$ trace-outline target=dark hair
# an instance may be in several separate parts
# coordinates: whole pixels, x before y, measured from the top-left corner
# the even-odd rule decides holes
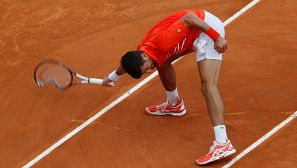
[[[144,61],[141,55],[144,52],[142,51],[129,51],[124,55],[122,56],[121,61],[121,65],[124,70],[132,77],[136,79],[138,79],[140,78],[142,74],[141,67],[144,63]]]

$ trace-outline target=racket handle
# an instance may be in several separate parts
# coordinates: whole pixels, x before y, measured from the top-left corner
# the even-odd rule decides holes
[[[98,84],[102,85],[103,81],[103,79],[93,78],[89,78],[89,83]],[[110,84],[108,85],[115,86],[114,82],[107,83]]]
[[[99,84],[102,85],[103,81],[103,79],[93,78],[89,78],[89,83],[95,84]]]

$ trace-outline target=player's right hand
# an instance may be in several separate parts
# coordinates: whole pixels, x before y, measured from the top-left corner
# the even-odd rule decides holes
[[[227,40],[224,38],[220,36],[218,39],[217,37],[217,39],[214,43],[214,47],[217,52],[220,53],[224,53],[227,49]]]
[[[115,82],[109,79],[108,76],[105,76],[103,79],[102,86],[110,87],[114,87],[115,86]]]

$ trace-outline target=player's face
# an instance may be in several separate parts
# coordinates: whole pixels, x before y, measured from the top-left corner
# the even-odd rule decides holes
[[[154,63],[149,56],[144,53],[143,52],[142,57],[144,61],[144,63],[142,67],[141,66],[142,74],[147,73],[153,72],[151,71],[155,68],[155,64]]]

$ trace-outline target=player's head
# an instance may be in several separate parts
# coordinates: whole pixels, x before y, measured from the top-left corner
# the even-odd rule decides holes
[[[155,64],[145,52],[141,51],[129,51],[122,57],[121,61],[121,65],[124,70],[132,77],[136,79],[139,79],[143,73],[149,72],[151,70],[155,68]]]

